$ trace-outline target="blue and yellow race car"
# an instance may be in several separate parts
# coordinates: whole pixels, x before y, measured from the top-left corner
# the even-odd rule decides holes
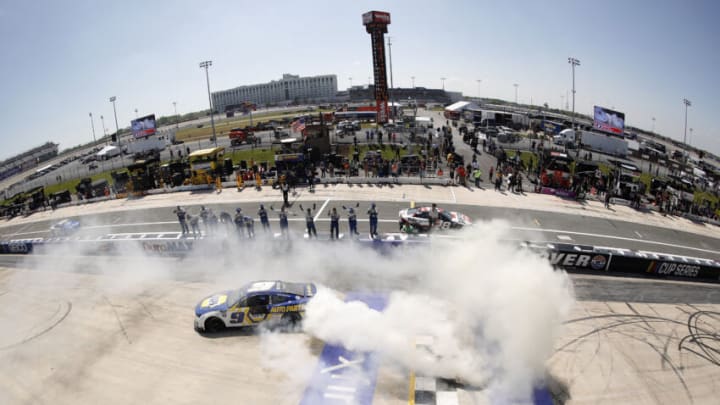
[[[304,314],[306,302],[318,292],[316,286],[311,283],[289,283],[291,282],[275,281],[256,281],[235,290],[224,291],[205,298],[196,306],[194,326],[197,331],[216,332],[232,327],[256,326],[262,323],[267,323],[271,325],[294,326],[300,322]]]

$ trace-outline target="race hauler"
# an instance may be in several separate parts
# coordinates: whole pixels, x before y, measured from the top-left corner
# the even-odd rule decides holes
[[[623,138],[616,135],[611,135],[597,132],[580,130],[576,131],[572,129],[565,129],[553,138],[554,143],[559,145],[574,144],[581,142],[584,148],[615,156],[624,157],[628,155],[628,142]]]
[[[217,177],[221,176],[222,168],[222,163],[225,147],[216,147],[214,148],[203,149],[192,152],[188,157],[191,171],[190,183],[194,185],[205,184],[211,184],[215,182]]]
[[[136,138],[126,143],[123,147],[126,154],[132,155],[136,160],[140,160],[146,157],[151,157],[158,154],[158,153],[166,148],[168,141],[164,135],[157,134],[141,138]]]
[[[574,160],[566,154],[553,151],[550,151],[543,156],[542,170],[540,176],[541,186],[559,189],[570,189],[571,169],[570,165]]]

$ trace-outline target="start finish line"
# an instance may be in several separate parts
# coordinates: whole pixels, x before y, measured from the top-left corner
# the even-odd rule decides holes
[[[328,405],[347,404],[368,405],[372,403],[377,377],[379,359],[375,353],[351,351],[339,345],[325,344],[318,364],[299,405]],[[367,294],[359,294],[353,293],[346,296],[346,301],[360,301],[365,303],[374,310],[381,311],[385,308],[387,301],[386,296]]]

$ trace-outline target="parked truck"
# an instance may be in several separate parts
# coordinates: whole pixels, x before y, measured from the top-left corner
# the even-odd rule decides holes
[[[232,128],[228,136],[231,142],[231,146],[238,146],[244,143],[254,143],[256,140],[254,133],[246,128],[245,129],[241,128]]]
[[[578,140],[578,134],[584,148],[615,156],[625,157],[628,153],[628,142],[623,138],[616,136],[597,132],[580,130],[576,131],[572,129],[565,129],[553,138],[554,143],[564,145],[569,143],[576,144]]]
[[[147,137],[135,139],[123,145],[124,152],[129,155],[132,155],[137,158],[140,158],[153,155],[157,152],[164,150],[168,142],[168,141],[164,136],[155,135]]]

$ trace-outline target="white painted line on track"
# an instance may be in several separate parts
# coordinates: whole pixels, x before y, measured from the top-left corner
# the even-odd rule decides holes
[[[554,229],[543,229],[523,227],[510,227],[514,230],[554,233],[558,233],[582,236],[621,240],[639,242],[647,244],[652,244],[672,247],[705,252],[707,253],[720,254],[718,251],[698,248],[690,246],[679,245],[670,243],[640,239],[616,236],[614,235],[608,235],[588,233]]]
[[[634,231],[634,232],[639,238],[643,238],[643,235],[637,231]]]
[[[567,235],[557,235],[557,238],[561,240],[568,241],[572,240],[573,239],[569,236]]]
[[[457,202],[456,196],[452,187],[450,189],[453,199],[453,203],[456,204]]]
[[[314,218],[314,221],[317,221],[322,212],[326,207],[330,201],[330,200],[328,197],[318,211]]]

